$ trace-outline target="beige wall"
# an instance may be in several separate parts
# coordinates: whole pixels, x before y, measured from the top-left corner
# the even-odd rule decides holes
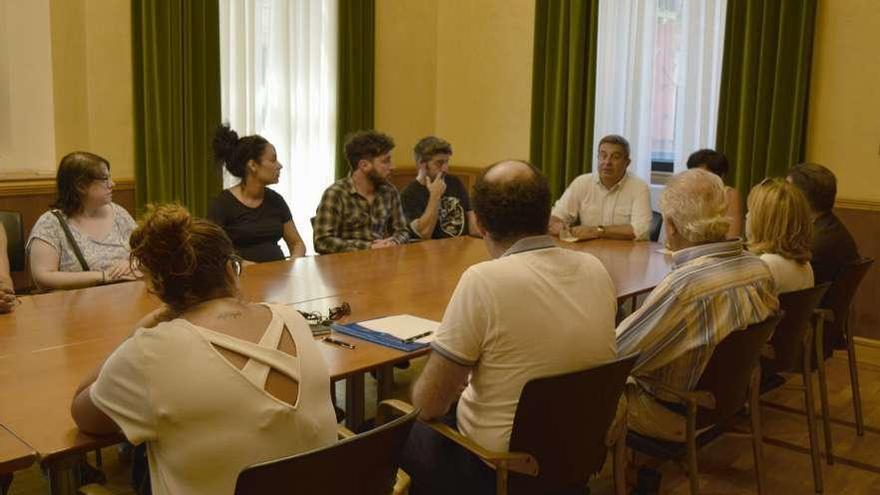
[[[433,133],[450,140],[454,149],[453,165],[481,168],[494,161],[509,157],[527,158],[529,150],[529,131],[534,0],[377,0],[376,127],[394,136],[397,142],[395,161],[398,166],[412,166],[411,148],[419,137]]]
[[[133,158],[134,153],[130,2],[115,0],[51,0],[52,34],[55,98],[55,134],[57,159],[73,150],[88,150],[104,156],[111,162],[113,177],[120,179],[134,177]]]
[[[2,0],[0,4],[0,177],[31,177],[41,175],[51,175],[54,160],[53,97],[49,14],[49,0],[17,1]]]
[[[838,198],[880,202],[880,30],[880,3],[876,0],[820,0],[816,28],[808,128],[807,159],[824,164],[833,170],[838,178]]]
[[[437,18],[438,0],[377,0],[376,12],[375,122],[376,128],[394,136],[397,145],[393,154],[394,161],[397,165],[412,164],[411,150],[416,141],[426,135],[436,132]]]

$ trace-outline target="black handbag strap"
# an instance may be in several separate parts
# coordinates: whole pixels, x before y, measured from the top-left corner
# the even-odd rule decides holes
[[[59,210],[52,210],[51,212],[58,220],[72,249],[84,272],[91,271],[77,243],[74,238],[66,220]]]

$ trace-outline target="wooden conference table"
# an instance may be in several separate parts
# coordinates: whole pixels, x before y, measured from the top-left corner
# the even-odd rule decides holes
[[[74,390],[84,375],[98,365],[131,332],[137,320],[160,304],[139,281],[120,284],[22,297],[22,302],[12,314],[0,315],[0,422],[35,451],[43,465],[49,469],[53,494],[67,492],[71,483],[69,466],[76,454],[120,441],[120,437],[96,438],[77,431],[68,411]],[[350,302],[352,314],[342,321],[348,322],[406,313],[439,321],[464,269],[490,258],[481,240],[464,237],[361,252],[303,258],[245,267],[240,281],[243,294],[249,300],[292,304],[298,309],[326,311],[344,301]],[[341,334],[333,337],[356,344],[356,350],[320,343],[333,380],[346,379],[346,420],[355,427],[363,418],[364,373],[372,369],[380,372],[380,398],[387,389],[392,364],[428,353],[427,349],[408,354]],[[591,253],[603,262],[622,298],[649,291],[670,271],[670,259],[659,252],[659,244],[601,240],[575,244],[559,242],[561,246]]]

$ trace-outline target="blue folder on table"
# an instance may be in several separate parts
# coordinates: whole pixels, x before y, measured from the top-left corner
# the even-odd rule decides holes
[[[427,347],[429,343],[416,341],[408,342],[387,333],[369,329],[356,323],[342,324],[334,324],[331,324],[332,330],[367,341],[406,352],[413,352]]]

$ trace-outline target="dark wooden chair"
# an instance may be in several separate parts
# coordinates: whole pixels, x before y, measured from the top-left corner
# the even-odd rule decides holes
[[[649,230],[649,238],[651,242],[658,242],[660,234],[662,225],[662,215],[656,211],[652,211],[652,217]]]
[[[824,381],[825,372],[822,348],[823,336],[823,319],[818,316],[816,310],[830,284],[826,283],[815,287],[781,294],[779,298],[781,311],[785,314],[777,326],[762,359],[762,366],[765,376],[778,373],[796,373],[801,375],[804,383],[804,400],[811,451],[811,457],[815,491],[820,494],[823,490],[823,485],[821,469],[821,454],[818,439],[813,382],[813,372],[818,370],[820,378],[820,396],[826,443],[826,449],[830,449],[830,428],[827,391]]]
[[[348,495],[404,494],[408,492],[409,477],[398,469],[402,448],[417,417],[418,409],[359,435],[355,435],[347,430],[341,429],[341,436],[345,438],[332,446],[248,467],[239,474],[235,495],[265,495],[295,493],[314,493]],[[379,407],[389,407],[384,403]]]
[[[697,448],[710,442],[723,433],[723,429],[748,402],[751,419],[751,433],[757,483],[759,494],[764,493],[764,472],[759,398],[760,388],[760,372],[759,361],[762,350],[782,316],[775,315],[762,322],[732,333],[717,345],[695,389],[691,391],[679,390],[667,386],[663,383],[642,377],[638,379],[676,398],[682,403],[680,412],[686,419],[686,439],[684,443],[666,441],[646,436],[630,431],[627,436],[627,445],[637,451],[662,459],[677,459],[686,458],[689,477],[691,495],[699,493]],[[696,431],[709,428],[698,436]]]
[[[859,436],[864,436],[864,425],[858,376],[857,364],[852,330],[849,324],[850,311],[853,299],[861,282],[875,260],[868,258],[859,261],[843,268],[828,289],[820,305],[822,316],[825,320],[824,348],[826,357],[830,357],[834,349],[846,349],[848,356],[856,429]],[[828,447],[828,463],[833,463],[830,443]]]
[[[554,493],[577,484],[586,484],[591,476],[599,472],[604,464],[609,446],[614,446],[614,472],[616,493],[625,494],[625,483],[623,479],[625,464],[624,424],[613,424],[626,379],[638,356],[634,355],[593,368],[555,376],[533,379],[524,386],[516,411],[508,452],[490,452],[447,425],[437,422],[426,423],[434,430],[481,458],[496,470],[496,494],[522,494],[537,495]],[[409,411],[411,405],[397,401],[392,401],[401,412]]]
[[[7,241],[7,254],[9,261],[11,271],[24,271],[25,267],[25,241],[21,214],[19,212],[7,211],[0,211],[0,220],[5,230]]]

